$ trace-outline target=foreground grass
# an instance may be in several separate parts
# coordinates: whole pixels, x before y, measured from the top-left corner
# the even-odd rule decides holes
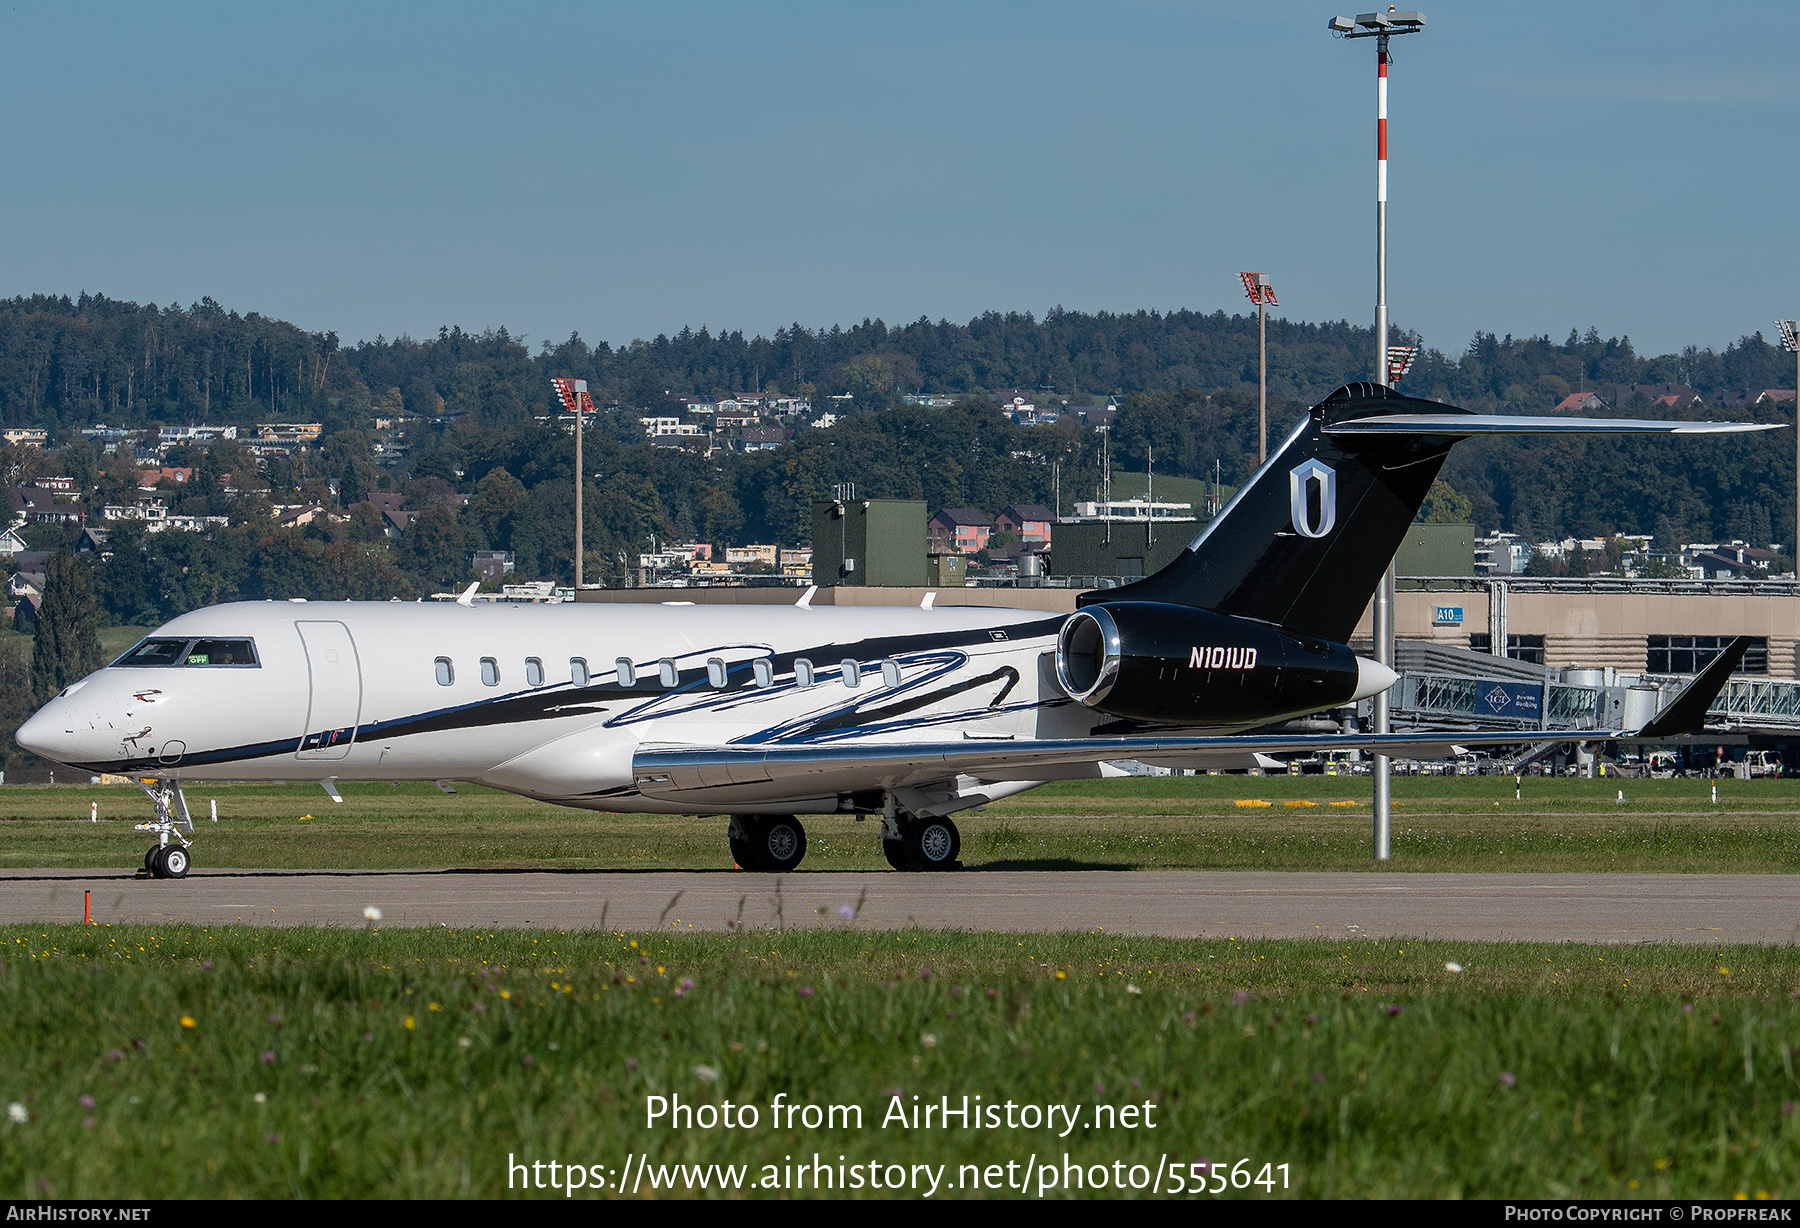
[[[860,932],[844,930],[706,936],[152,927],[9,927],[0,931],[0,1102],[18,1105],[0,1131],[0,1197],[427,1197],[507,1195],[508,1158],[621,1168],[629,1155],[659,1164],[766,1164],[800,1161],[945,1165],[950,1197],[963,1164],[1135,1165],[1211,1160],[1287,1166],[1287,1196],[1674,1197],[1784,1196],[1800,1188],[1795,1047],[1800,1041],[1800,955],[1790,948],[1585,947],[1576,945],[1122,940],[1105,936]],[[913,1130],[880,1124],[893,1098],[1070,1106],[1076,1129]],[[648,1096],[760,1107],[757,1128],[674,1129],[645,1121]],[[862,1128],[771,1121],[775,1096],[803,1104],[861,1107]],[[1153,1127],[1095,1127],[1094,1106],[1148,1106]]]
[[[564,809],[470,786],[449,797],[428,785],[345,784],[343,805],[333,805],[315,785],[194,785],[189,798],[202,826],[195,854],[198,867],[342,868],[499,867],[684,869],[728,866],[723,819],[603,814]],[[1510,778],[1397,778],[1391,869],[1449,871],[1800,872],[1800,781],[1721,781],[1715,806],[1709,781],[1527,780],[1520,800]],[[970,869],[1036,868],[1370,870],[1368,779],[1201,777],[1058,783],[957,818],[964,834],[963,860]],[[0,788],[0,866],[131,868],[148,842],[128,829],[149,812],[143,796],[129,786],[32,788]],[[842,816],[809,816],[807,871],[884,869],[873,824]],[[218,800],[221,822],[206,823],[209,800]],[[98,803],[102,823],[88,823],[89,803]]]

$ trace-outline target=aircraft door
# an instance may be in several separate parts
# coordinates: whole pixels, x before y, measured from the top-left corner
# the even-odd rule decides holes
[[[345,624],[337,621],[299,621],[295,624],[301,638],[307,661],[310,688],[308,712],[296,758],[305,761],[339,760],[347,757],[357,732],[362,694],[359,664],[354,643]]]

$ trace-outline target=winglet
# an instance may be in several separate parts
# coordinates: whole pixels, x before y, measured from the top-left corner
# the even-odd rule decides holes
[[[933,608],[936,594],[935,591],[929,591],[924,594],[920,604],[921,609],[928,610]]]
[[[810,585],[805,592],[795,604],[797,608],[811,609],[811,603],[818,590],[818,586],[814,585]]]
[[[1702,732],[1706,713],[1744,656],[1750,644],[1750,637],[1738,636],[1705,669],[1683,688],[1669,704],[1633,735],[1633,739],[1658,739]]]
[[[473,602],[473,596],[478,590],[481,582],[477,581],[470,584],[456,600],[457,605],[472,606]]]

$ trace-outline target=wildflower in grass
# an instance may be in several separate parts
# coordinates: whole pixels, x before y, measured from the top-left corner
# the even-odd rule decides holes
[[[266,1050],[261,1055],[261,1063],[268,1065],[273,1065],[276,1061],[276,1053],[272,1050]]]
[[[531,1054],[527,1054],[522,1057],[521,1062],[522,1066],[528,1068],[534,1066],[535,1060]]]
[[[846,921],[853,920],[856,915],[856,911],[854,907],[848,904],[840,904],[837,909],[837,915],[842,919]]]
[[[281,1136],[277,1133],[271,1133],[266,1136],[266,1143],[273,1145],[279,1145],[281,1141]]]
[[[1459,962],[1445,962],[1445,970],[1452,973],[1462,973],[1463,967]]]
[[[715,1067],[703,1064],[697,1064],[692,1067],[693,1075],[704,1083],[716,1083],[720,1078],[720,1071]]]
[[[986,990],[986,996],[991,1000],[996,1000],[998,996],[998,992],[996,988],[990,988]]]
[[[1067,976],[1066,972],[1062,970],[1058,970],[1054,975],[1056,980],[1066,980]]]
[[[197,1020],[191,1016],[184,1015],[180,1019],[180,1026],[184,1029],[192,1029],[197,1027]]]
[[[1247,991],[1240,989],[1234,993],[1233,1004],[1242,1005],[1248,1000],[1250,995]]]
[[[364,1032],[363,1039],[366,1044],[374,1041],[374,1032]]]
[[[115,1048],[110,1050],[106,1056],[106,1060],[111,1063],[115,1063],[123,1059],[124,1055],[122,1050]]]
[[[1784,1117],[1790,1117],[1794,1116],[1796,1108],[1796,1102],[1790,1099],[1783,1102],[1781,1108],[1781,1112]]]
[[[1182,1022],[1188,1027],[1193,1028],[1197,1026],[1197,1016],[1196,1012],[1190,1010],[1182,1015]]]
[[[926,1033],[921,1035],[921,1044],[926,1048],[935,1048],[937,1044],[937,1038],[934,1034]]]
[[[278,1013],[270,1013],[266,1018],[268,1023],[273,1026],[278,1028],[282,1026],[284,1021],[282,1016]]]
[[[211,971],[214,965],[212,961],[206,960],[201,963],[202,971]]]
[[[1694,1010],[1694,1005],[1690,1002],[1688,1003],[1684,1003],[1682,1009],[1684,1014],[1691,1015]]]
[[[1323,1072],[1314,1071],[1311,1076],[1312,1082],[1317,1085],[1321,1085],[1326,1081]]]
[[[25,1106],[19,1102],[12,1102],[8,1107],[7,1112],[9,1121],[16,1124],[22,1124],[29,1121],[29,1114]]]
[[[882,1098],[895,1099],[900,1099],[903,1095],[903,1089],[899,1087],[891,1087],[882,1090],[879,1094]]]
[[[1402,1015],[1404,1010],[1402,1005],[1398,1004],[1391,1004],[1386,1007],[1386,1014],[1391,1017]]]
[[[82,1128],[91,1130],[95,1127],[95,1119],[91,1116],[82,1118]]]
[[[408,1015],[404,1018],[403,1025],[407,1030],[414,1030],[416,1026],[415,1016]]]
[[[1507,1087],[1513,1087],[1516,1083],[1516,1078],[1511,1072],[1503,1071],[1499,1077],[1502,1084]]]
[[[933,975],[931,968],[921,968],[919,974],[919,980],[926,981],[932,979]]]
[[[260,1105],[267,1103],[267,1097],[266,1093],[259,1091],[252,1096],[253,1102]]]
[[[363,909],[363,916],[373,923],[382,919],[382,912],[378,907],[370,906]]]
[[[814,996],[814,989],[809,985],[799,987],[797,991],[800,997],[807,998]]]
[[[84,1094],[78,1098],[78,1103],[85,1108],[91,1108],[95,1107],[96,1102],[94,1097],[90,1094]]]
[[[1142,989],[1134,983],[1128,983],[1126,987],[1126,993],[1133,995],[1142,995]]]
[[[638,1069],[639,1064],[637,1059],[633,1058],[627,1058],[625,1064],[627,1071],[634,1072]]]
[[[466,1051],[472,1049],[472,1040],[467,1037],[460,1037],[457,1042],[459,1049]]]
[[[1094,1084],[1094,1093],[1097,1095],[1106,1095],[1106,1085],[1097,1079]]]

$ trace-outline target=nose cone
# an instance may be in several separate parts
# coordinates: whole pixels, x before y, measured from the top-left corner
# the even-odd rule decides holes
[[[1355,701],[1374,696],[1390,688],[1398,681],[1399,675],[1389,667],[1369,659],[1357,657],[1358,675],[1357,687],[1351,701]]]
[[[78,765],[117,758],[118,735],[114,726],[118,713],[117,702],[109,687],[93,675],[72,685],[47,703],[19,727],[14,736],[19,746],[40,757],[71,765]]]
[[[19,727],[14,736],[19,746],[34,755],[67,763],[73,752],[76,728],[73,705],[68,698],[54,698]]]

